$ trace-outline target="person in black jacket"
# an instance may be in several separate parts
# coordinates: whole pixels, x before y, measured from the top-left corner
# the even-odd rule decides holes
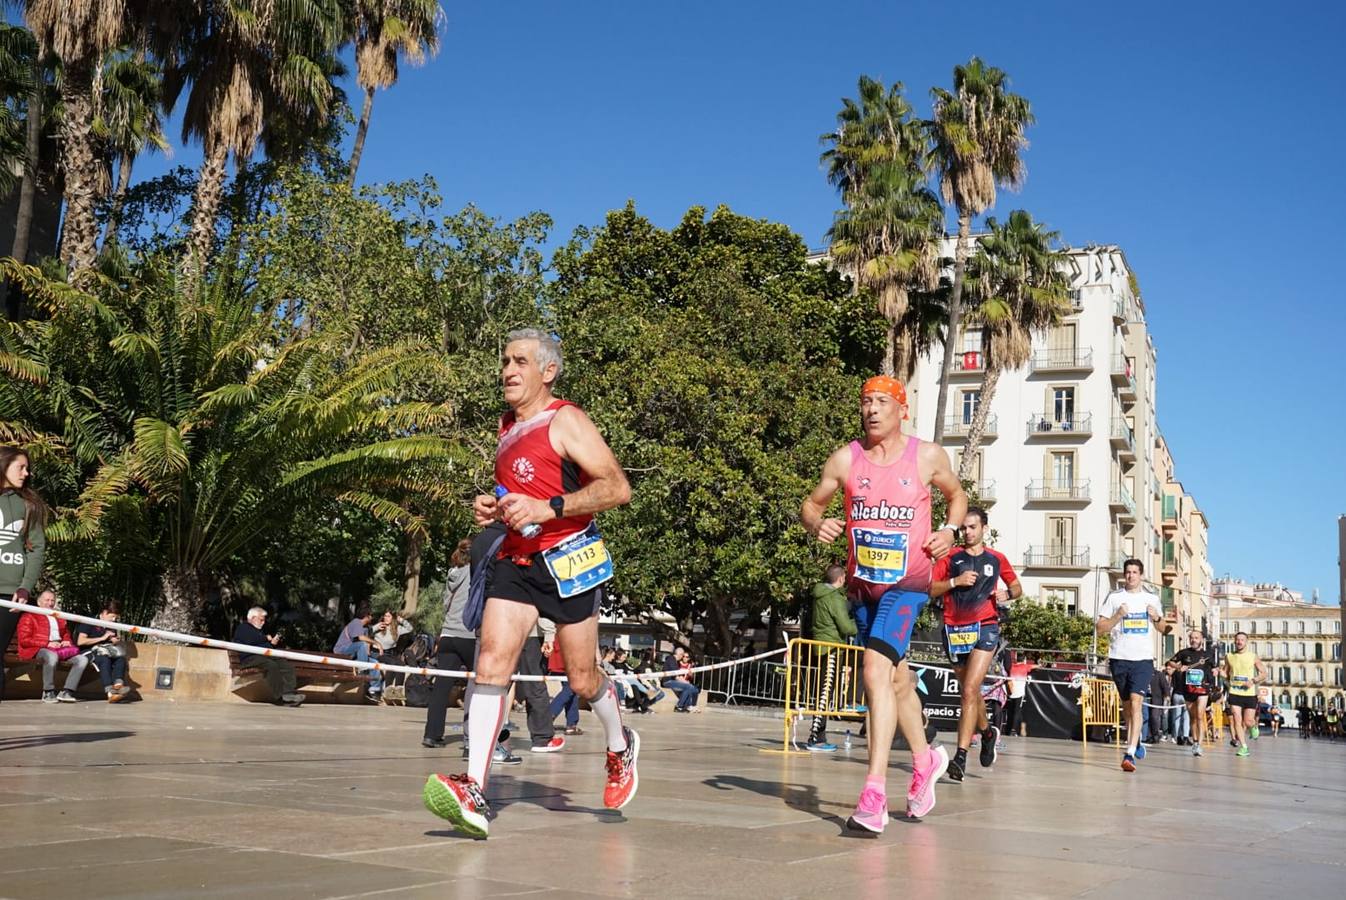
[[[243,654],[239,660],[245,666],[262,669],[271,694],[271,700],[292,707],[300,707],[306,698],[296,690],[297,681],[294,667],[288,660],[256,654]],[[269,648],[279,645],[279,634],[268,636],[262,631],[268,614],[262,607],[254,606],[248,612],[246,620],[237,625],[233,638],[234,643]]]

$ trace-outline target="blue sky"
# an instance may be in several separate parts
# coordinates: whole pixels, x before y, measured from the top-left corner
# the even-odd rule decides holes
[[[450,207],[472,202],[498,218],[540,209],[554,216],[558,239],[631,200],[660,226],[673,226],[689,206],[727,204],[739,213],[783,222],[820,247],[837,202],[818,165],[819,135],[832,127],[841,96],[853,96],[859,74],[905,83],[921,115],[929,112],[928,87],[950,83],[952,66],[975,54],[1006,71],[1036,111],[1023,192],[1003,195],[994,214],[1025,207],[1073,244],[1117,243],[1138,273],[1159,355],[1159,417],[1183,482],[1209,516],[1214,570],[1337,598],[1336,516],[1346,512],[1346,405],[1340,394],[1346,291],[1333,261],[1342,258],[1346,97],[1336,63],[1346,32],[1346,12],[1336,3],[1023,3],[924,3],[693,2],[447,3],[448,23],[440,56],[378,97],[361,173],[362,182],[435,175]],[[143,160],[138,176],[200,161],[196,148],[179,148],[174,161]]]

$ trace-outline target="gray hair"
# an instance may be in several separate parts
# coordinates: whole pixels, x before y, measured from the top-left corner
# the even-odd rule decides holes
[[[563,364],[560,339],[553,334],[545,332],[535,328],[523,328],[509,332],[506,339],[507,343],[522,340],[534,340],[538,342],[538,348],[536,354],[536,361],[540,370],[545,370],[547,366],[554,363],[556,367],[556,381],[560,378],[563,368]]]
[[[249,609],[245,618],[250,619],[259,613],[265,615],[267,611],[262,607],[258,606],[254,606]]]

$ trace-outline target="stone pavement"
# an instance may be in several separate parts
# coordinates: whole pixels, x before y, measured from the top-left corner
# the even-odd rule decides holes
[[[779,719],[714,708],[702,715],[636,717],[643,739],[640,794],[622,815],[601,810],[602,736],[587,712],[581,723],[589,730],[558,755],[524,754],[524,765],[495,772],[490,789],[500,813],[488,842],[461,839],[421,808],[420,792],[427,773],[460,768],[457,740],[442,752],[420,749],[421,710],[316,706],[295,711],[266,706],[6,702],[0,710],[0,897],[279,898],[671,897],[987,897],[1342,896],[1346,874],[1346,746],[1263,736],[1250,759],[1237,759],[1226,745],[1197,760],[1172,745],[1157,746],[1135,775],[1123,774],[1113,747],[1014,738],[991,773],[974,764],[964,785],[940,783],[935,813],[919,824],[897,818],[877,841],[843,837],[840,830],[863,777],[863,743],[848,756],[789,758],[757,752],[779,740]],[[900,810],[908,776],[907,754],[897,754],[889,786]]]

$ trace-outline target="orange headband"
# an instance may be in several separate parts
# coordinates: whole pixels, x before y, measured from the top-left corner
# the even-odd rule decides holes
[[[886,375],[877,375],[866,380],[862,388],[861,395],[873,392],[878,392],[890,395],[903,405],[907,405],[907,396],[905,387],[901,381]]]

